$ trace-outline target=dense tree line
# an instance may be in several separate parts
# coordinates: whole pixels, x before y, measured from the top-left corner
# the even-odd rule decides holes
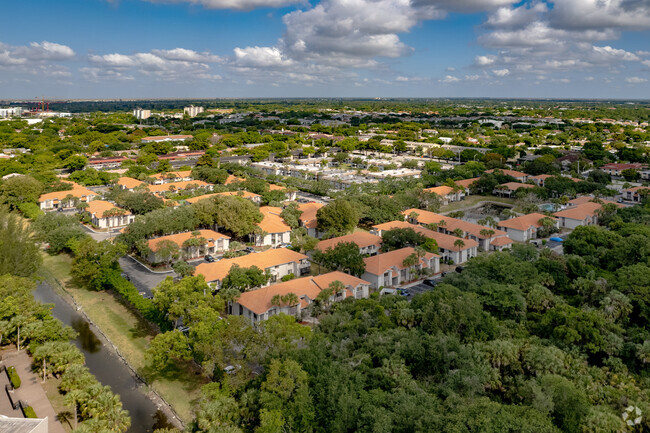
[[[649,208],[618,211],[607,227],[581,227],[567,238],[564,255],[519,244],[510,251],[474,257],[461,273],[450,274],[433,290],[417,296],[410,302],[398,296],[372,297],[366,300],[347,300],[319,310],[319,324],[310,332],[286,315],[273,316],[255,331],[239,317],[218,318],[227,307],[219,294],[211,295],[202,279],[194,277],[175,283],[169,280],[155,290],[156,305],[174,322],[180,319],[191,327],[187,335],[177,330],[161,335],[149,351],[150,361],[162,368],[175,363],[200,362],[213,382],[204,387],[191,431],[275,432],[286,431],[338,432],[342,431],[577,432],[627,431],[629,415],[641,412],[638,429],[648,428],[646,414],[650,409],[646,366],[650,359],[649,312],[648,308],[650,233],[646,224]],[[389,235],[398,243],[418,244],[417,237],[402,232]],[[226,365],[235,366],[233,371],[223,372]]]

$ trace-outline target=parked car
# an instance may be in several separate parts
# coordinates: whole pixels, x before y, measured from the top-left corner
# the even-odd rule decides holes
[[[249,246],[244,249],[244,251],[246,251],[248,253],[254,253],[257,251],[252,247]]]
[[[289,243],[281,243],[277,245],[276,248],[291,248],[291,244]]]
[[[459,273],[464,272],[462,271],[466,268],[463,266],[457,266],[455,269],[455,271]]]
[[[211,255],[206,255],[205,257],[205,261],[211,263],[216,261],[215,257]]]
[[[242,367],[238,365],[232,366],[234,365],[228,365],[222,370],[227,374],[234,374],[238,370]]]
[[[123,272],[121,273],[121,277],[127,280],[128,281],[130,281],[130,279],[129,275]]]
[[[407,297],[411,295],[409,291],[405,289],[398,289],[398,292],[400,296]]]
[[[145,299],[153,299],[153,297],[152,295],[147,293],[143,291],[142,291],[138,293]]]
[[[423,284],[428,286],[431,287],[436,287],[437,283],[438,285],[438,280],[432,279],[425,279],[423,282]]]

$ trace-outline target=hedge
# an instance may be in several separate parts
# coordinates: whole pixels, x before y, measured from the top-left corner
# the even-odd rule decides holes
[[[16,367],[7,367],[7,373],[9,376],[9,381],[11,381],[11,386],[13,386],[15,390],[16,389],[20,388],[20,376],[18,376],[18,372],[16,372]]]
[[[34,410],[31,406],[24,406],[26,407],[22,407],[23,415],[24,413],[25,418],[37,418],[37,416]]]
[[[21,380],[17,372],[16,371],[15,367],[11,366],[6,369],[9,379],[14,389],[18,389],[21,385]]]
[[[121,276],[120,270],[108,270],[106,275],[105,282],[105,289],[111,289],[117,292],[124,300],[130,304],[147,320],[158,325],[162,330],[166,330],[172,326],[155,306],[151,299],[146,299],[141,295],[136,287],[130,282]]]

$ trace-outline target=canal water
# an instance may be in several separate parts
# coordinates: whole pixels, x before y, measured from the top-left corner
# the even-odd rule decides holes
[[[52,311],[53,316],[65,324],[75,329],[79,335],[73,342],[85,354],[86,364],[92,374],[104,385],[110,386],[113,392],[120,396],[124,409],[128,410],[131,420],[131,426],[126,433],[148,433],[157,428],[170,427],[165,416],[148,397],[139,390],[140,383],[131,373],[129,369],[117,355],[103,345],[101,341],[90,328],[89,324],[84,317],[80,314],[47,284],[44,282],[39,284],[33,293],[36,300],[45,303],[54,304]]]

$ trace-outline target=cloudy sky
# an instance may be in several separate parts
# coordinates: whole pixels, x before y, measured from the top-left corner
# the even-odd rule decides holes
[[[0,98],[50,98],[251,97],[563,97],[590,98],[650,98],[650,0],[148,0],[25,0],[4,2],[0,47]]]

